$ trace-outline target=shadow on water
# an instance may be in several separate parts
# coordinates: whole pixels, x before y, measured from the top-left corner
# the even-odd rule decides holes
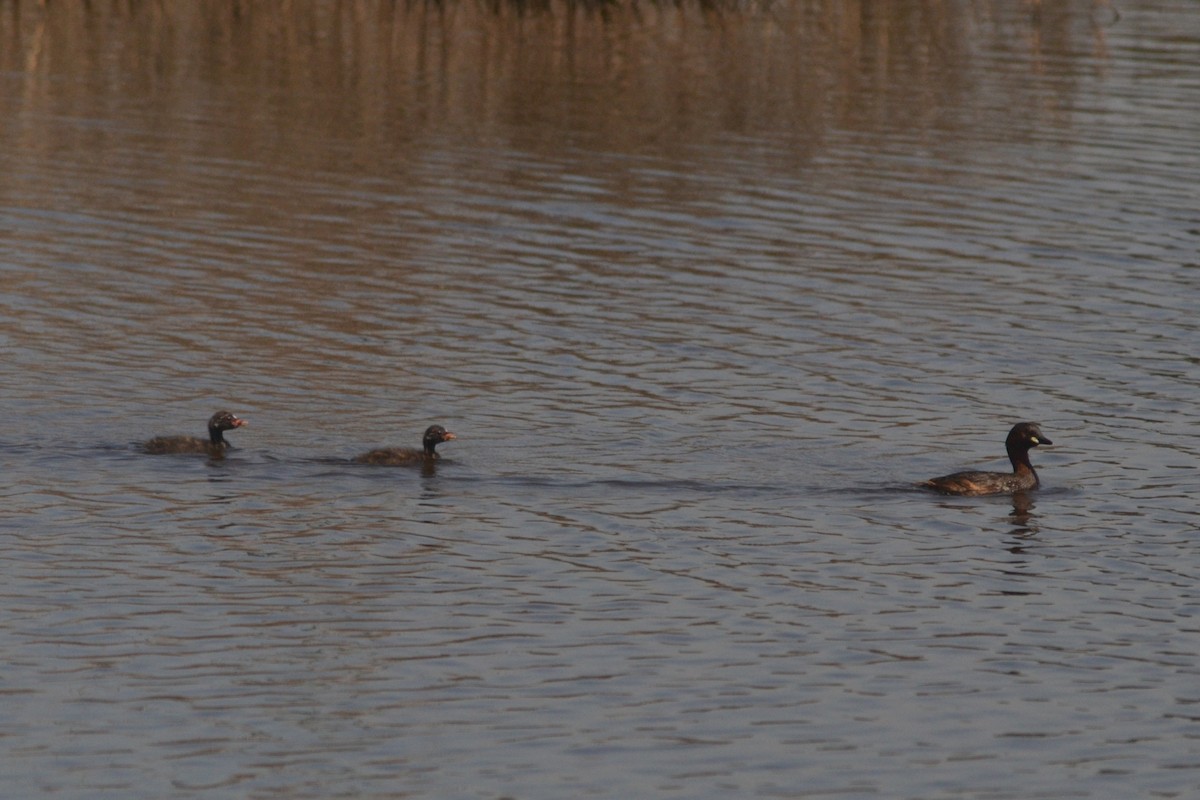
[[[717,494],[794,493],[798,491],[796,487],[779,485],[722,483],[688,479],[654,479],[612,478],[588,480],[570,480],[533,476],[510,477],[500,478],[484,478],[487,482],[562,491],[597,489],[607,489],[624,491],[669,492],[704,494]]]
[[[1037,522],[1037,516],[1034,512],[1035,504],[1030,492],[1019,492],[1011,496],[1012,511],[1008,517],[1013,527],[1009,534],[1018,538],[1026,538],[1036,535],[1039,529]]]

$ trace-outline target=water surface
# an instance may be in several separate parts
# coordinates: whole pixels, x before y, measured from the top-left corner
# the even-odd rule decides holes
[[[8,424],[0,436],[0,644],[6,657],[0,775],[14,795],[61,798],[626,797],[1184,798],[1200,789],[1195,571],[1198,230],[1200,28],[1190,4],[865,4],[799,1],[760,8],[525,9],[356,3],[244,8],[219,2],[79,8],[0,3],[0,383]],[[1018,498],[948,499],[912,489],[914,481],[968,466],[1004,469],[1003,435],[1020,419],[1038,420],[1056,445],[1034,451],[1044,489]],[[198,433],[222,406],[250,419],[226,459],[143,456],[136,443],[162,433]],[[432,421],[459,434],[433,470],[374,469],[348,460],[371,446],[414,444]]]

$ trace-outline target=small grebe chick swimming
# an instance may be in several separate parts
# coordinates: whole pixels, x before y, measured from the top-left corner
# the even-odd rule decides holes
[[[431,464],[441,456],[434,450],[439,443],[456,439],[456,435],[440,425],[430,425],[423,434],[423,448],[384,448],[372,450],[356,457],[355,462],[380,465],[402,466]]]
[[[224,439],[224,432],[246,425],[247,421],[239,418],[227,411],[219,411],[210,418],[208,425],[209,439],[190,436],[162,436],[153,438],[144,444],[144,451],[149,454],[203,454],[212,457],[222,456],[231,445]]]

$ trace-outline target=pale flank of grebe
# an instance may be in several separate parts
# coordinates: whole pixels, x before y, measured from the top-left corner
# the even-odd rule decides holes
[[[354,461],[367,464],[401,466],[420,465],[430,464],[440,457],[434,448],[440,443],[456,439],[456,435],[440,425],[432,425],[424,432],[421,449],[411,448],[385,448],[372,450],[356,457]]]
[[[1037,424],[1026,422],[1015,425],[1006,438],[1006,449],[1014,470],[1010,473],[977,471],[964,471],[922,482],[921,486],[946,494],[971,496],[1014,493],[1038,488],[1040,482],[1029,458],[1029,449],[1041,445],[1052,445],[1052,441],[1045,437]]]
[[[208,425],[209,439],[190,436],[162,436],[153,438],[144,444],[144,451],[150,454],[200,454],[212,456],[222,456],[231,446],[224,438],[224,432],[246,425],[247,421],[239,418],[227,411],[219,411],[210,418]]]

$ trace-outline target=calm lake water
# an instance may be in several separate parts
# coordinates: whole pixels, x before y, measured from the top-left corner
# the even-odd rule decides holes
[[[0,518],[0,776],[6,796],[58,798],[493,798],[1190,798],[1200,796],[1200,426],[1200,17],[1193,2],[746,3],[720,12],[651,4],[591,11],[563,5],[203,2],[52,4],[0,0],[0,342],[3,346]],[[1033,452],[1044,488],[1025,497],[947,498],[912,489],[914,481],[967,467],[1005,469],[1003,436],[1019,420],[1037,420],[1055,444]],[[227,459],[143,455],[136,444],[160,433],[197,433],[220,407],[250,419]],[[435,470],[371,467],[348,461],[371,446],[411,444],[435,421],[458,433]]]

